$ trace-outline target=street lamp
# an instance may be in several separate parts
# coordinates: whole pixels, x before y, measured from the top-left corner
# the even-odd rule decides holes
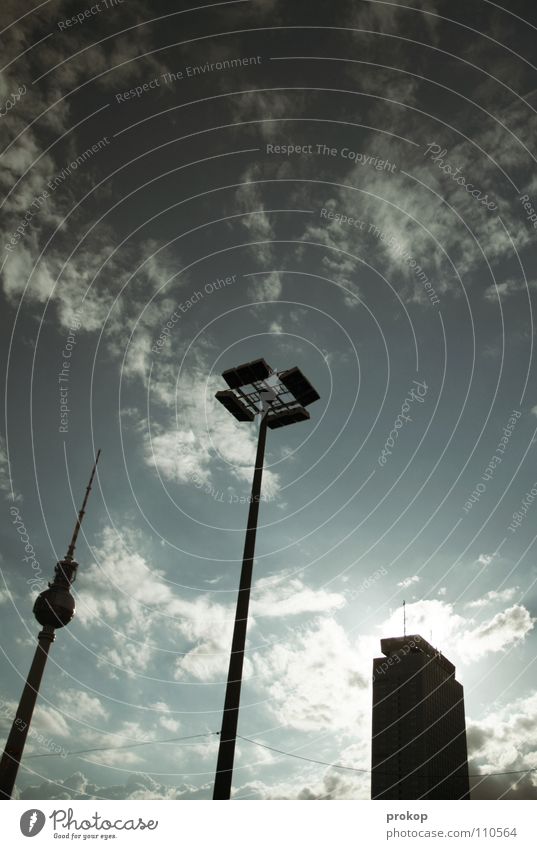
[[[229,389],[217,392],[215,396],[237,420],[252,422],[258,414],[260,421],[258,440],[235,619],[213,796],[214,800],[230,799],[239,710],[246,635],[262,477],[267,428],[274,429],[302,421],[309,420],[310,416],[305,407],[319,399],[319,395],[297,367],[281,372],[274,372],[262,358],[222,372]]]
[[[17,774],[19,768],[50,646],[55,638],[55,629],[63,627],[72,620],[75,610],[75,603],[70,591],[71,586],[75,579],[78,564],[74,558],[75,547],[95,473],[100,453],[100,449],[97,454],[83,502],[65,558],[56,564],[53,582],[37,598],[34,604],[33,613],[39,624],[44,626],[38,635],[38,644],[0,764],[0,800],[11,799]]]

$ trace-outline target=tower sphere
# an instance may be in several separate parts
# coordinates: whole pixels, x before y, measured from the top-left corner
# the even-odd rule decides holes
[[[35,617],[41,626],[49,626],[55,628],[60,628],[66,626],[73,618],[75,611],[75,601],[69,590],[69,585],[67,582],[55,580],[49,587],[38,596],[34,604],[33,611]],[[76,564],[73,560],[71,564],[76,568]]]

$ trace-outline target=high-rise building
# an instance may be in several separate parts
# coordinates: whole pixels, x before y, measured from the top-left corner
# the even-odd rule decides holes
[[[455,666],[419,635],[381,639],[381,647],[384,657],[373,660],[372,786],[372,799],[470,799],[469,785],[463,687],[455,678]]]

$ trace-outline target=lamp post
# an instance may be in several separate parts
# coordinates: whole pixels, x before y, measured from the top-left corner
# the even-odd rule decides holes
[[[100,449],[97,454],[83,502],[65,558],[56,564],[53,582],[37,598],[34,604],[33,613],[39,624],[43,626],[38,635],[38,643],[30,670],[21,697],[0,764],[0,800],[11,799],[15,782],[22,757],[50,646],[55,638],[55,629],[63,627],[72,620],[75,610],[75,603],[70,591],[71,586],[75,579],[78,564],[74,558],[75,547],[95,473],[100,453]]]
[[[239,711],[248,615],[252,577],[267,428],[274,429],[302,421],[309,420],[310,416],[305,407],[319,399],[319,395],[297,367],[279,373],[272,370],[262,358],[223,372],[222,376],[230,388],[216,393],[216,397],[237,420],[252,422],[258,414],[260,421],[256,454],[237,603],[228,674],[213,796],[214,800],[230,800]]]

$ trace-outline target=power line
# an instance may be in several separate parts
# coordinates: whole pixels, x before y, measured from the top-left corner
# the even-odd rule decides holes
[[[181,737],[177,737],[158,740],[150,740],[138,742],[112,747],[98,747],[70,752],[50,752],[30,755],[26,756],[25,760],[32,758],[50,757],[59,756],[71,756],[102,751],[113,751],[147,745],[184,741],[219,734],[219,732],[204,732],[206,733]]]
[[[334,763],[330,763],[299,755],[292,753],[283,751],[237,734],[239,738],[255,745],[274,752],[308,762],[335,768],[357,772],[364,773],[370,773],[371,770],[357,768]]]
[[[52,752],[28,755],[24,759],[60,756],[71,756],[102,751],[113,751],[155,744],[161,744],[179,742],[211,736],[219,736],[219,730],[195,735],[137,742],[113,747],[98,747],[64,753]],[[249,738],[236,734],[238,738],[254,745],[284,756],[315,764],[337,769],[355,772],[363,774],[371,774],[373,770],[354,767],[337,763],[324,761],[300,755],[279,749]],[[537,771],[537,766],[533,768],[489,773],[469,774],[469,778],[480,778],[521,774],[525,774]],[[389,773],[383,772],[383,774],[395,775],[398,773]]]
[[[353,767],[336,763],[331,763],[299,755],[281,750],[242,736],[237,734],[237,737],[252,744],[277,753],[286,756],[304,761],[329,767],[339,769],[361,773],[371,774],[373,770]],[[537,771],[537,767],[527,769],[501,772],[474,774],[470,774],[469,778],[479,778],[528,773]],[[389,773],[383,772],[383,774],[394,775],[398,773]],[[442,776],[430,776],[433,777],[444,777]]]

